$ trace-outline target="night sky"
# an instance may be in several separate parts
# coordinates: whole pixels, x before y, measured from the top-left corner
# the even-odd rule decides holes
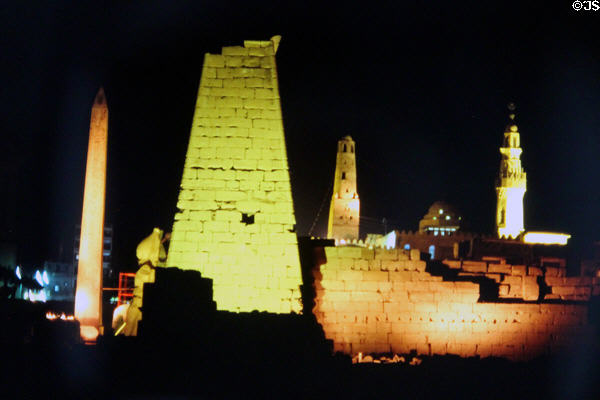
[[[0,240],[19,243],[19,262],[37,263],[47,259],[71,261],[74,229],[81,216],[90,109],[97,87],[104,85],[109,105],[109,145],[106,222],[113,225],[116,270],[135,270],[135,245],[156,226],[171,229],[198,87],[204,52],[219,53],[221,46],[241,45],[245,39],[267,40],[275,34],[283,35],[277,55],[280,89],[298,232],[307,234],[325,197],[325,202],[312,235],[325,235],[337,139],[350,134],[357,143],[358,188],[361,199],[362,232],[382,232],[381,218],[387,218],[389,228],[414,230],[432,202],[442,199],[458,207],[473,232],[492,233],[495,215],[495,181],[500,161],[499,150],[507,120],[507,102],[515,102],[528,186],[525,198],[525,228],[570,232],[579,245],[600,239],[597,227],[600,223],[600,132],[600,11],[573,11],[568,0],[557,2],[477,2],[457,6],[455,2],[328,2],[242,2],[236,7],[225,1],[12,2],[1,7],[0,18],[2,139]]]

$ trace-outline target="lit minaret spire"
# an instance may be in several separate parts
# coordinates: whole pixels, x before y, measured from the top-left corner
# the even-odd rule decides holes
[[[95,98],[91,113],[90,128],[85,180],[80,242],[75,303],[75,318],[79,321],[81,338],[87,342],[95,342],[98,335],[102,333],[102,282],[103,238],[107,152],[107,140],[108,110],[104,90],[100,88]]]
[[[496,225],[499,238],[517,238],[524,230],[524,222],[523,199],[526,189],[526,174],[522,168],[520,158],[522,151],[520,144],[520,136],[517,126],[514,121],[515,117],[514,111],[516,107],[511,102],[508,107],[510,112],[509,117],[510,120],[504,133],[504,140],[500,152],[502,156],[500,167],[500,171],[496,186],[497,196],[497,208]]]
[[[357,191],[356,163],[355,154],[355,143],[350,136],[346,136],[338,141],[338,147],[334,180],[333,193],[330,208],[328,224],[328,237],[338,240],[357,240],[359,236],[359,219],[360,203]]]

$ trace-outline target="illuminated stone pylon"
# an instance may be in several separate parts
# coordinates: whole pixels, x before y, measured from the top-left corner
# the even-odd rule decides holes
[[[212,278],[214,299],[219,310],[240,311],[265,311],[277,313],[299,312],[301,308],[299,287],[302,283],[290,182],[280,104],[275,56],[280,40],[278,35],[267,41],[245,41],[243,46],[224,47],[221,54],[205,54],[199,89],[177,206],[180,211],[175,216],[166,266],[198,270],[205,277]]]
[[[338,141],[338,146],[334,179],[333,193],[331,201],[328,224],[328,237],[338,240],[354,240],[359,238],[359,229],[360,201],[357,192],[356,160],[355,155],[355,143],[350,136],[346,136]]]
[[[87,342],[94,342],[98,335],[102,333],[102,276],[103,244],[107,147],[108,110],[104,90],[100,88],[95,98],[91,113],[90,128],[85,181],[81,230],[74,315],[80,324],[80,331],[82,339]]]
[[[503,238],[517,238],[524,230],[524,213],[523,198],[526,191],[526,174],[522,168],[520,158],[522,151],[520,144],[520,135],[517,126],[514,121],[515,116],[514,111],[514,103],[509,104],[510,115],[509,115],[510,121],[505,130],[503,145],[500,149],[502,156],[500,167],[500,171],[496,186],[497,196],[497,209],[496,224],[498,237]]]

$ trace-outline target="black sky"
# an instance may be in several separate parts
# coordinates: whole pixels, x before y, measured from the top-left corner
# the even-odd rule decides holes
[[[446,200],[460,209],[474,231],[491,233],[495,212],[494,180],[501,160],[498,150],[507,120],[506,103],[515,101],[528,181],[525,203],[526,228],[571,232],[580,243],[599,239],[600,161],[600,93],[599,12],[573,11],[570,2],[480,2],[457,5],[453,2],[288,2],[146,1],[90,2],[18,2],[4,3],[0,17],[2,136],[2,238],[19,244],[19,261],[32,262],[59,258],[71,253],[74,225],[80,220],[90,107],[98,87],[104,85],[109,105],[109,154],[106,220],[114,226],[117,269],[133,269],[135,245],[155,227],[171,228],[204,53],[219,53],[221,46],[242,44],[244,39],[267,39],[278,33],[283,37],[277,56],[284,121],[299,233],[307,234],[332,181],[337,139],[349,134],[357,141],[358,181],[364,232],[383,229],[377,221],[385,217],[389,228],[414,229],[433,201]],[[328,198],[312,235],[324,234]]]

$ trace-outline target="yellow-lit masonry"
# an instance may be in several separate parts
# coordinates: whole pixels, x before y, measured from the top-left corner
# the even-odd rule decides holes
[[[300,294],[301,276],[293,207],[279,95],[275,57],[280,38],[276,36],[269,41],[245,41],[244,46],[224,47],[220,56],[206,53],[177,206],[179,211],[175,216],[167,265],[200,271],[203,276],[213,279],[214,299],[219,310],[240,311],[265,311],[277,313],[301,312]]]

